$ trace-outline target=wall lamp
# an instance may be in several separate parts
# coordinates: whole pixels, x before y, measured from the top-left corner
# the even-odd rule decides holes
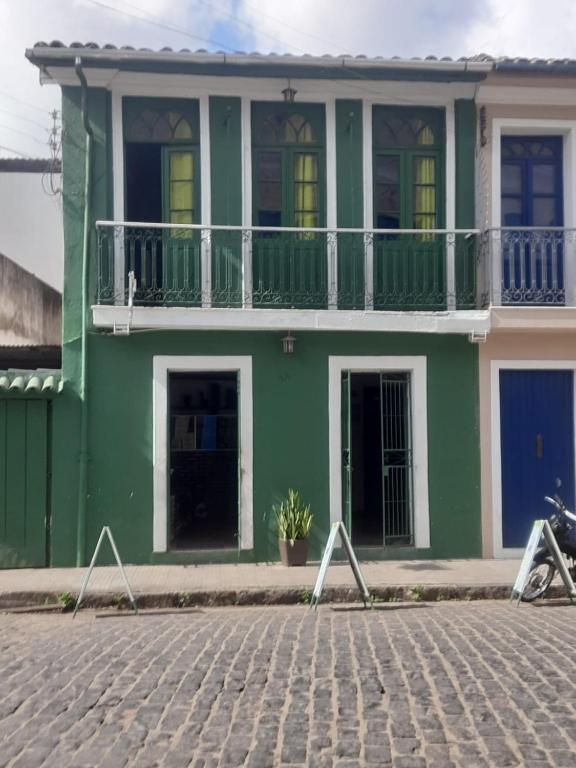
[[[293,103],[295,101],[295,97],[297,92],[297,90],[291,87],[291,83],[288,79],[288,86],[281,91],[284,97],[284,101],[289,103]]]
[[[294,353],[294,348],[295,338],[289,330],[288,333],[285,337],[282,338],[283,353],[288,355]]]

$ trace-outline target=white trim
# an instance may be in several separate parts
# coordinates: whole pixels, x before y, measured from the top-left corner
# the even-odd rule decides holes
[[[445,225],[446,229],[453,230],[456,224],[456,145],[455,112],[454,102],[446,106],[445,111],[446,136],[445,181],[445,212],[446,220]],[[456,244],[454,239],[448,238],[446,242],[446,274],[447,310],[456,310],[456,275],[455,256]]]
[[[576,215],[574,185],[576,181],[576,120],[512,118],[494,118],[492,122],[492,175],[491,226],[498,229],[501,225],[501,144],[502,136],[515,135],[559,135],[563,137],[563,213],[564,227],[573,229],[576,225]],[[576,260],[575,245],[570,239],[566,244],[564,263],[565,267],[564,281],[566,294],[565,301],[567,306],[576,306]],[[499,240],[491,239],[493,246],[491,255],[492,283],[494,291],[494,305],[500,304],[501,262]]]
[[[239,476],[240,480],[239,499],[239,549],[253,549],[254,534],[253,529],[253,405],[252,382],[252,356],[153,356],[153,487],[154,510],[153,517],[153,552],[168,552],[168,487],[167,478],[168,456],[168,373],[174,371],[237,371],[239,378]]]
[[[560,135],[564,137],[563,156],[563,187],[564,209],[564,227],[575,227],[576,221],[575,216],[573,186],[576,178],[574,158],[570,154],[575,145],[576,120],[556,120],[517,118],[493,118],[492,123],[492,187],[491,228],[501,228],[501,142],[502,136],[515,135]]]
[[[217,96],[230,96],[242,94],[254,100],[282,101],[281,90],[286,87],[288,74],[280,77],[245,77],[234,75],[206,75],[144,73],[85,67],[83,67],[89,86],[118,90],[124,95],[177,98],[195,98],[202,94]],[[474,98],[478,83],[449,82],[370,80],[361,82],[357,79],[338,79],[336,74],[333,79],[290,78],[292,87],[298,91],[297,101],[325,101],[327,94],[342,99],[358,99],[360,93],[382,103],[410,106],[444,106],[449,100]],[[78,86],[78,79],[73,68],[61,68],[51,67],[47,73],[61,85]]]
[[[336,137],[336,103],[334,97],[327,97],[325,105],[325,114],[326,134],[325,138],[326,154],[326,225],[328,229],[337,229],[337,200]],[[328,286],[329,292],[329,309],[337,309],[337,243],[328,238],[326,249]]]
[[[251,100],[247,97],[241,96],[241,162],[242,184],[242,225],[249,228],[252,224],[252,174],[251,129]],[[252,304],[252,237],[251,233],[243,239],[242,248],[242,266],[244,306],[250,308]]]
[[[502,538],[502,483],[501,460],[501,423],[500,400],[500,370],[568,370],[574,372],[574,383],[573,408],[576,409],[576,360],[540,360],[492,360],[490,370],[491,383],[490,387],[491,407],[491,457],[493,528],[493,552],[495,558],[516,558],[522,556],[523,550],[515,548],[504,548]],[[573,425],[574,435],[573,437],[576,457],[576,416]]]
[[[469,334],[473,332],[484,333],[490,330],[490,310],[460,310],[453,312],[388,312],[333,310],[313,310],[217,308],[153,307],[121,307],[102,305],[92,305],[93,322],[96,328],[109,329],[130,323],[131,329],[184,330],[202,329],[207,330],[256,330],[261,331],[284,330],[394,332]]]
[[[537,106],[576,106],[576,94],[573,88],[517,86],[485,85],[479,85],[476,101],[479,104],[492,104]]]
[[[410,373],[412,416],[414,537],[416,549],[430,548],[430,538],[428,475],[427,393],[427,360],[425,356],[329,356],[329,395],[328,399],[329,423],[330,519],[332,523],[342,520],[342,485],[341,462],[342,451],[341,424],[341,377],[343,371],[401,371]]]
[[[199,98],[200,151],[200,187],[201,209],[201,222],[209,226],[212,222],[211,213],[211,158],[209,96],[202,94]],[[210,232],[203,232],[201,242],[201,272],[202,294],[202,307],[211,307],[212,264]]]
[[[364,229],[373,229],[373,169],[372,124],[373,104],[365,99],[362,104],[363,152],[363,191]],[[365,296],[365,307],[368,311],[373,308],[374,281],[373,258],[373,243],[370,241],[365,243],[364,252],[364,274]]]
[[[115,220],[121,220],[126,216],[124,194],[124,150],[123,127],[122,96],[113,91],[111,100],[112,148],[112,154],[113,172],[112,176],[113,188],[113,207]],[[125,260],[124,239],[123,235],[119,237],[114,237],[114,289],[115,303],[124,303],[124,290]]]

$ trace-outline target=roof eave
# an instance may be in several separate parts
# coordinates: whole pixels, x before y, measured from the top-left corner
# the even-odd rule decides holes
[[[470,73],[481,74],[490,72],[493,67],[492,62],[458,61],[431,59],[368,58],[345,56],[299,56],[271,54],[267,55],[243,54],[178,52],[117,50],[108,50],[85,48],[38,47],[27,49],[26,56],[31,62],[40,68],[57,65],[62,66],[71,65],[76,57],[80,56],[86,66],[119,66],[129,64],[147,65],[162,64],[193,64],[206,66],[223,65],[241,69],[245,67],[274,67],[322,69],[356,69],[360,70],[381,69],[452,73]]]

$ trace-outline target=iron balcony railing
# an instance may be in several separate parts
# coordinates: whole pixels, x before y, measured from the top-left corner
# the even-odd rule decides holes
[[[520,228],[504,227],[487,230],[482,236],[482,249],[486,254],[480,261],[487,271],[481,279],[484,305],[507,306],[544,306],[573,304],[573,294],[576,275],[571,273],[571,267],[575,262],[576,230],[557,227],[544,228],[536,227]]]
[[[478,304],[479,231],[475,230],[417,230],[309,229],[158,224],[99,221],[97,225],[97,304],[127,305],[129,299],[136,306],[164,306],[415,311],[435,311],[476,308]]]

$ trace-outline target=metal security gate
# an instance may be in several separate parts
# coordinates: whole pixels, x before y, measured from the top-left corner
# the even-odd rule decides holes
[[[410,374],[382,372],[346,372],[342,376],[342,443],[343,447],[342,470],[344,520],[356,546],[410,546],[414,544],[413,525],[413,509]]]
[[[49,404],[47,400],[15,399],[0,399],[0,568],[37,567],[46,565],[46,548],[48,501],[48,454]]]

